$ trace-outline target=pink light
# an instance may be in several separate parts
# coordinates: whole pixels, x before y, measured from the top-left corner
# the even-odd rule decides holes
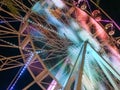
[[[105,31],[104,28],[101,27],[97,22],[98,21],[93,20],[95,19],[90,16],[84,11],[79,8],[76,7],[75,15],[77,20],[79,23],[86,31],[91,32],[91,27],[90,29],[91,25],[94,25],[95,35],[95,36],[100,37],[98,38],[104,42],[104,46],[107,46],[111,54],[110,58],[111,57],[113,58],[111,59],[115,62],[120,62],[120,57],[118,49],[113,45],[112,47],[109,42],[108,43],[109,37]]]
[[[95,26],[95,28],[97,36],[99,36],[101,39],[106,40],[107,39],[107,35],[103,28],[92,18],[85,12],[78,8],[76,8],[76,13],[75,11],[77,21],[81,23],[79,24],[84,28],[86,28],[84,29],[90,32],[90,26],[93,25]],[[87,21],[88,21],[88,22],[87,23]]]
[[[75,13],[77,21],[79,22],[82,27],[83,28],[84,28],[88,31],[91,29],[89,27],[86,23],[87,19],[89,19],[88,15],[83,11],[78,8],[76,8],[76,12]]]
[[[54,79],[50,84],[48,88],[46,89],[49,90],[54,90],[57,84],[57,83]]]
[[[95,25],[96,32],[99,37],[104,40],[107,39],[107,35],[103,28],[92,18],[90,18],[91,22],[91,23]]]

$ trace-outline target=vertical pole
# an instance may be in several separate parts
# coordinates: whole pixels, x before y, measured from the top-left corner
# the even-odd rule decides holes
[[[84,44],[81,46],[81,48],[78,55],[74,65],[70,73],[70,76],[69,76],[66,86],[62,89],[65,90],[70,90],[71,84],[72,84],[71,79],[72,78],[74,78],[72,76],[75,68],[77,64],[78,62],[79,64],[78,60],[79,62],[79,58],[83,48]]]
[[[88,41],[85,41],[84,47],[83,48],[82,59],[80,63],[80,65],[78,69],[78,73],[75,83],[74,90],[81,90],[82,84],[82,78],[84,66],[85,57],[86,51],[86,49]]]

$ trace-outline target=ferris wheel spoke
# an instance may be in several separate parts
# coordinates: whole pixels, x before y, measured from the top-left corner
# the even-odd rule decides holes
[[[61,57],[67,57],[67,54],[62,54],[64,55],[60,55],[53,57],[48,57],[45,59],[43,59],[43,61],[47,61],[50,60],[48,61]]]
[[[5,32],[8,33],[6,32],[11,33],[17,33],[15,29],[11,29],[11,28],[0,25],[1,31],[1,32]]]
[[[15,48],[20,48],[18,46],[14,46],[6,45],[0,45],[0,47],[4,47]]]
[[[19,36],[5,36],[5,37],[3,36],[7,34],[0,34],[0,37],[1,39],[6,38],[17,38]]]
[[[110,18],[108,14],[103,11],[94,1],[101,1],[99,0],[61,0],[55,1],[46,0],[48,1],[40,0],[2,0],[0,3],[0,63],[0,73],[5,72],[12,73],[12,70],[18,72],[14,75],[15,77],[9,80],[9,85],[7,89],[21,89],[25,90],[29,89],[31,90],[34,88],[37,90],[55,90],[64,89],[68,90],[75,87],[80,88],[81,85],[82,89],[91,90],[95,90],[103,88],[118,89],[119,85],[116,83],[119,83],[119,74],[117,71],[116,66],[112,63],[112,59],[116,64],[115,60],[119,58],[118,50],[116,46],[116,42],[119,48],[119,36],[118,38],[114,36],[116,29],[120,30],[119,26]],[[88,44],[83,45],[81,44],[85,42],[90,43],[90,48]],[[104,36],[106,38],[100,38]],[[111,57],[115,55],[117,57]],[[98,49],[102,49],[101,51]],[[30,80],[26,79],[29,78]]]
[[[1,63],[2,61],[2,65],[0,65],[0,71],[1,71],[14,68],[17,67],[23,66],[24,65],[22,60],[22,56],[20,55],[16,56],[6,57],[2,56],[2,58],[0,58]]]

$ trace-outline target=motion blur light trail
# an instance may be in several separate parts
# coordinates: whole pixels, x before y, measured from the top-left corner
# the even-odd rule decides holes
[[[18,49],[20,55],[16,55],[8,57],[3,57],[6,55],[0,55],[0,59],[2,64],[0,67],[0,71],[7,70],[16,67],[22,67],[18,73],[7,88],[11,90],[16,89],[16,90],[20,89],[25,90],[102,90],[100,89],[109,90],[119,90],[120,86],[120,54],[119,47],[120,45],[116,39],[116,38],[120,38],[114,36],[116,30],[119,30],[115,22],[113,22],[109,16],[104,13],[102,9],[98,6],[91,0],[78,0],[73,1],[69,0],[39,0],[41,1],[35,0],[25,0],[27,1],[22,0],[18,1],[18,0],[11,1],[15,7],[19,14],[16,14],[4,8],[8,7],[4,2],[0,2],[1,6],[0,8],[0,12],[4,13],[4,15],[0,15],[0,29],[1,27],[0,33],[0,37],[2,37],[0,41],[0,47],[13,47]],[[32,79],[30,80],[22,78],[26,75],[24,71],[28,71],[27,78],[28,76]],[[18,41],[15,45],[11,43],[17,39]],[[13,35],[17,35],[14,38]],[[6,59],[6,62],[2,61]],[[9,63],[8,60],[12,60]],[[14,66],[8,66],[12,64]],[[7,65],[7,67],[3,66]],[[15,22],[18,21],[19,23]],[[18,57],[18,59],[15,58]]]
[[[95,50],[99,52],[101,48],[101,46],[98,41],[91,36],[90,31],[90,26],[88,24],[92,23],[94,25],[96,32],[94,37],[98,36],[102,41],[106,42],[106,39],[110,38],[109,37],[102,27],[91,17],[86,14],[88,13],[86,13],[80,9],[78,8],[76,8],[76,18],[82,27],[82,29],[77,23],[76,24],[74,20],[69,20],[71,19],[67,20],[72,22],[70,23],[74,23],[74,26],[78,26],[78,28],[71,28],[73,27],[72,24],[68,25],[64,23],[63,23],[48,11],[50,10],[46,8],[46,9],[42,11],[48,14],[44,14],[47,20],[46,21],[54,26],[58,26],[56,27],[58,31],[60,34],[59,38],[60,37],[65,38],[65,35],[71,42],[75,43],[73,45],[68,47],[68,51],[70,51],[67,53],[72,53],[73,55],[73,57],[70,56],[71,60],[71,64],[72,62],[73,66],[76,59],[75,57],[79,56],[77,55],[79,51],[80,48],[78,49],[74,46],[78,45],[80,46],[84,41],[88,40],[88,41],[95,49]],[[38,9],[33,8],[34,11],[39,14],[42,15],[42,14],[38,12],[42,12],[40,11],[42,10],[38,11]],[[98,57],[93,53],[90,51],[88,51],[92,53],[92,55],[95,55],[96,57],[93,57],[97,60],[99,60],[100,57]],[[62,72],[58,74],[58,76],[56,77],[58,80],[59,81],[61,76]],[[109,49],[113,49],[108,47],[110,47],[110,45],[109,44],[105,43],[105,44]],[[116,90],[118,90],[118,89],[115,84],[115,86],[114,86],[114,82],[112,82],[112,83],[115,89],[116,87]],[[76,54],[73,54],[74,52],[75,49],[77,51]],[[87,19],[89,19],[89,23],[86,23]],[[38,6],[42,8],[39,2],[39,6],[37,3]],[[64,70],[62,67],[61,70],[58,71],[59,72],[62,70],[64,71]],[[64,65],[60,66],[65,68],[65,66]],[[119,75],[117,75],[117,78],[119,78]],[[113,54],[115,53],[113,52],[112,52]],[[101,59],[104,60],[104,58]],[[86,36],[88,37],[83,37]],[[109,69],[111,72],[110,68]],[[117,60],[119,60],[118,58]],[[76,67],[78,67],[77,65]],[[89,31],[86,31],[87,30]],[[117,53],[116,54],[117,56]],[[80,61],[79,62],[80,64]],[[105,65],[105,62],[104,63]]]
[[[30,63],[34,55],[35,54],[31,53],[30,56],[27,61],[25,65],[21,70],[19,74],[18,72],[18,77],[15,78],[15,81],[13,81],[12,86],[9,86],[11,87],[7,89],[12,90],[14,90],[14,88],[17,82],[25,71],[28,66]]]

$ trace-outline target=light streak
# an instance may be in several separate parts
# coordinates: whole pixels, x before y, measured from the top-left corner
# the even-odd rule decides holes
[[[4,21],[0,20],[0,23],[4,23],[13,22],[20,22],[18,20],[14,20]]]
[[[98,64],[102,63],[115,77],[117,77],[118,80],[120,80],[120,74],[115,71],[117,70],[114,70],[114,67],[113,69],[109,63],[108,64],[106,60],[95,51],[95,49],[91,48],[91,45],[89,43],[88,48],[88,49],[96,60],[97,60]]]
[[[72,23],[71,22],[71,27],[73,27],[73,28],[69,28],[70,26],[68,26],[63,23],[52,15],[49,11],[49,9],[44,9],[42,13],[46,14],[45,16],[47,20],[45,21],[57,27],[59,34],[60,37],[64,38],[64,34],[65,34],[67,38],[73,42],[75,42],[75,44],[78,43],[80,43],[84,41],[88,40],[91,45],[92,43],[92,45],[95,49],[95,50],[100,51],[101,48],[100,45],[95,38],[96,36],[100,37],[100,39],[104,41],[105,43],[107,38],[108,38],[107,34],[101,26],[92,18],[86,13],[83,11],[82,11],[78,8],[77,7],[78,12],[76,12],[77,18],[81,25],[84,29],[80,31],[81,30],[76,31],[78,32],[74,31],[77,29],[80,29],[79,26],[78,27],[76,23]],[[89,34],[91,29],[90,26],[91,28],[90,24],[95,25],[95,28],[94,28],[96,32],[95,31],[95,35],[93,38],[91,34]],[[64,70],[65,66],[63,65],[61,70],[59,70],[56,76],[59,76],[55,78],[59,79]],[[39,14],[41,14],[41,9],[37,10],[34,11],[37,12]],[[91,81],[93,80],[92,75],[89,71],[89,75],[91,79]],[[94,58],[96,59],[97,58],[99,60],[101,60],[101,57],[99,57],[95,56]],[[70,49],[69,48],[71,47],[68,47],[68,51],[69,49],[68,53],[70,51],[70,53],[74,51],[72,50],[71,52]],[[56,5],[56,7],[58,3],[57,0],[54,2]],[[88,20],[89,17],[90,22],[88,23],[85,22]],[[111,50],[114,52],[112,53],[117,53],[113,50],[112,50],[113,48],[112,46]],[[44,28],[44,26],[42,24],[41,27],[42,27],[45,29],[47,29],[46,27]],[[82,39],[80,42],[78,38],[78,37]],[[106,46],[110,48],[108,44],[106,44]],[[94,53],[94,51],[92,53],[92,49],[91,51],[89,51],[94,55],[93,53]],[[111,69],[110,67],[106,65],[107,67],[107,68]],[[74,61],[75,55],[71,58],[73,58]],[[51,90],[51,85],[50,85],[48,89],[49,90],[50,87]],[[108,20],[104,20],[104,21],[109,22]],[[76,50],[78,49],[76,48],[72,47]],[[40,5],[37,6],[41,7]],[[89,69],[89,64],[88,67]],[[77,38],[77,34],[78,36]]]
[[[20,72],[18,76],[15,81],[14,81],[10,87],[11,88],[7,88],[10,90],[14,90],[14,88],[17,82],[22,75],[23,74],[30,63],[30,62],[32,59],[34,55],[31,51],[30,56],[27,61],[26,63]]]
[[[48,90],[54,90],[57,84],[58,83],[54,80],[52,80],[52,81],[47,89]]]

